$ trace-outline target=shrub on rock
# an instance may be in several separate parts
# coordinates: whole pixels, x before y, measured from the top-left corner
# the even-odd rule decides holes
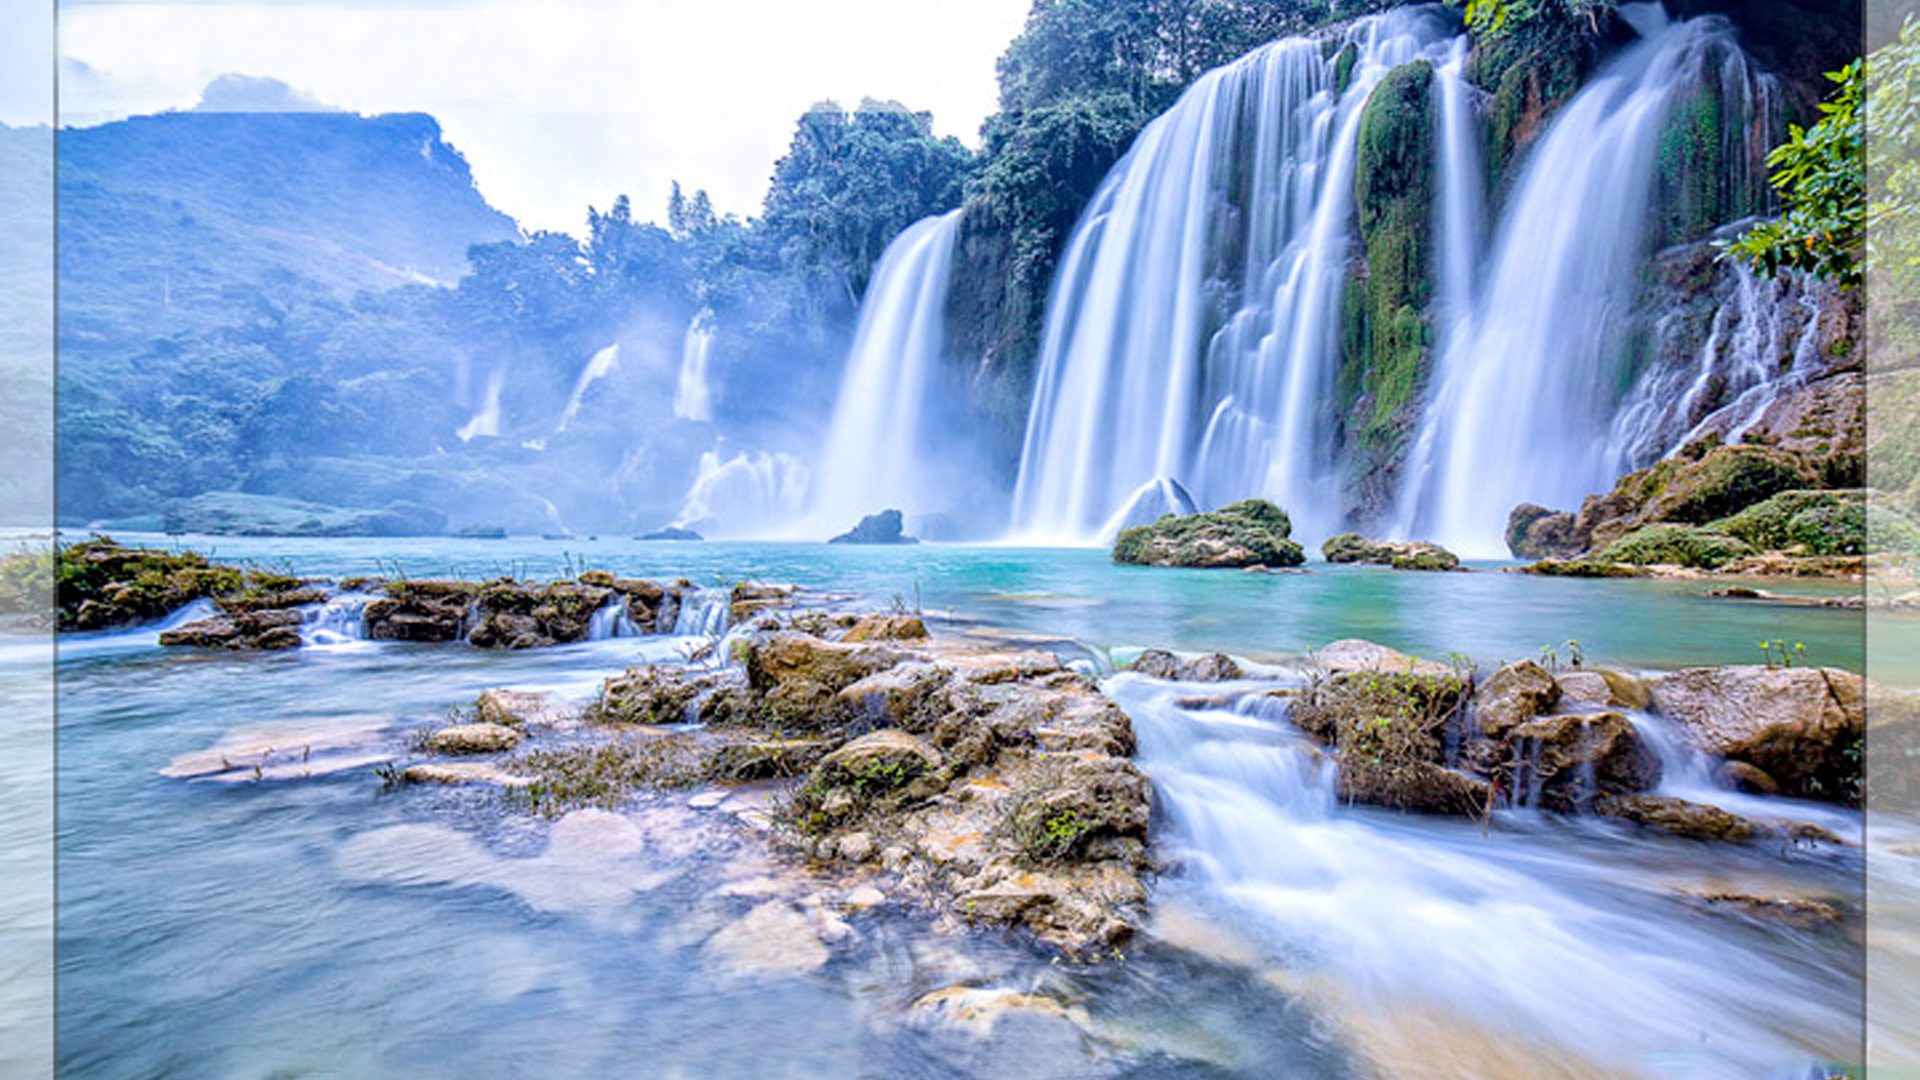
[[[1181,516],[1169,515],[1152,524],[1131,527],[1119,533],[1111,553],[1115,562],[1137,565],[1221,568],[1241,568],[1251,566],[1298,566],[1306,560],[1301,546],[1290,539],[1291,522],[1285,512],[1266,500],[1248,499],[1210,512]]]

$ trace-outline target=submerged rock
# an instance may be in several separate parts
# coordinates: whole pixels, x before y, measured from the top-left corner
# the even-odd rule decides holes
[[[1145,651],[1128,666],[1130,670],[1152,677],[1172,681],[1201,682],[1227,681],[1241,678],[1244,674],[1238,664],[1225,654],[1213,653],[1185,660],[1166,650],[1150,649]]]
[[[1440,545],[1419,541],[1371,541],[1355,533],[1341,533],[1327,540],[1322,547],[1323,556],[1331,563],[1371,563],[1404,570],[1446,571],[1461,569],[1458,557]]]
[[[164,646],[190,646],[239,650],[274,650],[296,648],[301,644],[301,612],[288,609],[267,609],[194,621],[160,633],[158,642]]]
[[[1738,843],[1749,842],[1757,832],[1755,825],[1748,819],[1716,807],[1668,796],[1640,794],[1602,799],[1595,806],[1596,812],[1604,816],[1619,818],[1688,838]]]
[[[867,544],[908,544],[918,542],[915,538],[905,535],[903,514],[898,509],[888,509],[878,513],[865,516],[851,530],[831,538],[830,543]]]
[[[1164,517],[1155,523],[1121,530],[1114,544],[1112,556],[1116,563],[1176,567],[1239,568],[1255,566],[1298,566],[1306,560],[1301,546],[1290,539],[1291,522],[1283,510],[1264,500],[1248,499],[1208,513]]]

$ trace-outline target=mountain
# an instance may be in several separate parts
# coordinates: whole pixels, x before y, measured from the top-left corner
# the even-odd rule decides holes
[[[351,113],[175,112],[59,132],[58,153],[62,346],[89,354],[228,321],[263,275],[289,275],[340,296],[420,282],[452,283],[464,272],[469,245],[516,238],[515,221],[488,205],[476,188],[466,160],[444,140],[437,121],[423,113],[363,117]]]

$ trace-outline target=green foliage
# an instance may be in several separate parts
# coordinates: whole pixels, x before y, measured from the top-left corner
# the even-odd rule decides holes
[[[1786,205],[1782,216],[1757,224],[1725,246],[1725,252],[1768,276],[1786,270],[1803,270],[1853,287],[1865,276],[1862,260],[1867,211],[1865,188],[1865,68],[1858,60],[1827,76],[1836,86],[1829,99],[1818,106],[1823,117],[1810,127],[1790,126],[1786,140],[1769,154],[1770,181]]]
[[[1600,16],[1610,12],[1614,6],[1613,0],[1465,0],[1464,8],[1467,27],[1477,37],[1495,39],[1519,36],[1538,29],[1541,25],[1557,21],[1584,21],[1591,27],[1597,27]]]
[[[1112,555],[1115,562],[1142,565],[1209,566],[1296,566],[1304,562],[1304,551],[1290,539],[1290,520],[1282,509],[1262,499],[1247,499],[1214,511],[1182,516],[1166,515],[1155,523],[1123,529],[1115,540]]]
[[[1754,554],[1754,548],[1743,540],[1710,530],[1675,524],[1655,524],[1636,530],[1607,545],[1593,556],[1596,561],[1640,565],[1670,565],[1708,569],[1716,569],[1738,558]]]
[[[1797,662],[1804,661],[1807,648],[1803,642],[1793,642],[1791,648],[1783,638],[1758,641],[1758,647],[1762,651],[1765,665],[1771,668],[1793,668]]]
[[[193,551],[171,552],[123,547],[107,537],[95,537],[58,550],[54,569],[57,618],[61,629],[92,629],[156,618],[195,600],[243,593],[252,574],[237,567],[215,565]]]
[[[1814,491],[1794,490],[1780,493],[1707,526],[1708,530],[1737,538],[1760,550],[1804,549],[1807,554],[1826,556],[1862,555],[1867,551],[1868,523],[1865,494],[1859,491]]]

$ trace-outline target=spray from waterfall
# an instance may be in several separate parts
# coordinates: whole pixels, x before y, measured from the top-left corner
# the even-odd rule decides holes
[[[889,507],[911,512],[945,507],[928,505],[946,487],[930,478],[951,445],[938,445],[930,436],[943,429],[943,412],[935,400],[945,348],[944,319],[954,248],[962,213],[956,210],[917,222],[901,232],[885,250],[861,303],[855,336],[825,445],[814,472],[808,516],[816,529],[840,530],[867,514]]]
[[[1441,60],[1448,54],[1456,27],[1436,8],[1408,8],[1356,21],[1340,39],[1296,38],[1273,43],[1198,79],[1169,111],[1148,125],[1101,186],[1067,244],[1049,303],[1013,509],[1014,533],[1037,540],[1087,543],[1135,494],[1157,478],[1177,479],[1205,506],[1261,494],[1284,503],[1305,535],[1332,531],[1337,498],[1327,400],[1334,383],[1359,118],[1371,89],[1391,68],[1416,59]]]
[[[1751,88],[1757,82],[1726,21],[1715,16],[1670,23],[1655,4],[1623,6],[1621,11],[1644,36],[1612,61],[1559,111],[1527,161],[1496,234],[1491,264],[1471,315],[1447,338],[1436,369],[1436,385],[1408,471],[1413,486],[1402,494],[1401,521],[1410,531],[1433,536],[1464,555],[1501,555],[1507,512],[1522,501],[1564,507],[1613,481],[1607,438],[1623,386],[1631,382],[1624,331],[1649,241],[1647,226],[1661,133],[1674,104],[1692,89],[1712,82]]]
[[[804,463],[789,454],[742,450],[725,457],[721,448],[702,453],[697,472],[672,526],[696,530],[713,538],[765,538],[783,534],[804,508],[810,475]]]
[[[579,412],[587,390],[595,382],[618,369],[619,347],[616,342],[597,351],[591,356],[578,377],[553,434],[557,436],[565,431]]]

